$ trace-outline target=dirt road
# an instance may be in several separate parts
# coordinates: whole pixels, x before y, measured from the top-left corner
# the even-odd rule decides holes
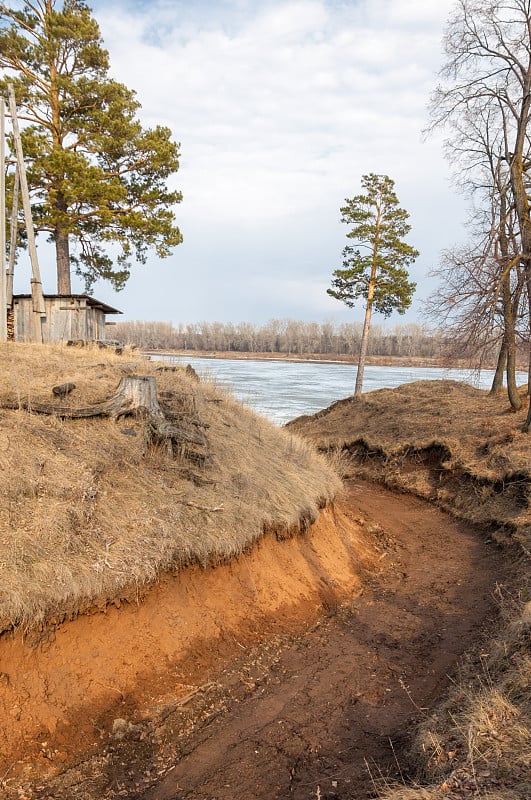
[[[136,725],[116,725],[115,736],[88,759],[59,776],[26,790],[28,797],[58,800],[90,800],[123,797],[133,800],[254,800],[368,797],[383,777],[399,781],[406,771],[403,750],[415,720],[440,697],[463,651],[476,640],[495,614],[494,590],[504,573],[503,556],[489,540],[412,496],[393,494],[379,487],[350,483],[340,506],[363,521],[363,527],[380,551],[379,570],[366,578],[364,592],[351,603],[335,607],[332,593],[325,616],[302,633],[274,635],[255,647],[238,646],[241,655],[221,672],[205,674],[203,684],[161,716]]]

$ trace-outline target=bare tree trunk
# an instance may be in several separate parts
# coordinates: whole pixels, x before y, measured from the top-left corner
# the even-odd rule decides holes
[[[528,299],[529,319],[530,337],[528,359],[529,357],[528,366],[528,384],[529,404],[527,417],[522,430],[528,434],[531,430],[531,266],[528,262],[527,266],[526,277]]]
[[[507,390],[510,403],[513,410],[516,411],[521,410],[522,404],[518,390],[516,379],[516,347],[513,341],[513,347],[510,346],[507,354]]]
[[[525,171],[523,166],[522,147],[518,139],[516,144],[520,144],[520,148],[515,150],[515,154],[511,163],[511,180],[515,202],[516,212],[518,217],[523,251],[526,255],[523,261],[528,299],[528,307],[529,311],[528,318],[530,337],[531,339],[531,255],[531,217],[529,200],[524,182]],[[522,430],[528,434],[531,430],[531,391],[530,393],[528,413]],[[531,95],[528,95],[524,102],[526,114],[528,118],[531,102]],[[528,383],[531,382],[531,357],[530,360],[530,377]],[[523,135],[520,131],[519,139],[523,139]],[[531,355],[531,341],[530,343],[530,357]]]
[[[507,345],[505,336],[504,335],[499,353],[495,372],[489,394],[492,395],[498,395],[502,393],[503,389],[503,379],[507,363]]]
[[[515,314],[518,307],[518,300],[516,300],[516,307],[513,308],[511,292],[511,267],[509,251],[509,240],[507,228],[508,201],[507,196],[507,186],[499,180],[499,174],[497,171],[498,189],[500,200],[499,243],[502,259],[503,272],[501,289],[504,326],[504,334],[503,339],[506,351],[506,368],[508,397],[513,410],[518,411],[522,406],[516,383],[516,345]]]
[[[531,258],[526,258],[524,263],[528,300],[528,315],[530,342],[529,347],[528,382],[529,404],[527,417],[522,430],[528,434],[531,430]],[[522,236],[522,242],[524,246],[524,251],[531,252],[531,218],[529,221],[529,227],[527,230],[528,236]]]
[[[502,288],[503,294],[503,304],[504,324],[505,328],[504,335],[504,339],[506,346],[507,356],[506,369],[508,397],[513,410],[518,411],[522,405],[517,387],[516,376],[516,343],[515,322],[511,295],[510,276],[508,273],[504,279]]]

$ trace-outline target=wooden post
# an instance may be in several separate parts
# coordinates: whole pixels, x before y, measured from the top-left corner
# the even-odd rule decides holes
[[[6,273],[5,266],[6,244],[6,198],[5,175],[5,103],[3,98],[0,98],[0,341],[7,341],[7,316],[6,293]]]
[[[10,241],[9,264],[7,275],[7,280],[6,299],[7,307],[11,308],[13,304],[13,293],[14,271],[16,256],[18,225],[18,201],[20,181],[19,176],[18,163],[15,170],[12,205],[10,223]]]
[[[12,85],[8,84],[10,114],[12,122],[19,176],[26,228],[26,232],[32,270],[31,288],[33,303],[33,311],[45,318],[46,313],[36,247],[30,200],[17,115],[14,90]],[[36,323],[36,337],[38,341],[42,341],[42,327],[39,319]]]

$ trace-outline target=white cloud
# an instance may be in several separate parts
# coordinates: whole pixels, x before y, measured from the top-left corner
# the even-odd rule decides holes
[[[138,92],[144,124],[168,124],[182,145],[182,166],[174,181],[184,194],[184,202],[176,211],[186,241],[163,267],[154,267],[156,282],[148,281],[144,267],[135,271],[124,295],[112,297],[103,286],[97,293],[125,309],[128,317],[157,316],[157,302],[164,319],[214,318],[237,321],[247,318],[246,307],[259,319],[283,316],[317,318],[329,313],[330,300],[324,292],[333,269],[339,264],[346,231],[339,223],[339,208],[345,197],[357,193],[361,175],[371,171],[389,173],[395,180],[400,203],[431,232],[413,230],[412,241],[428,241],[431,249],[420,266],[430,267],[438,251],[459,236],[460,203],[453,212],[439,144],[421,144],[421,130],[426,122],[425,108],[438,66],[442,26],[452,2],[443,0],[436,4],[412,0],[362,0],[336,3],[331,0],[183,2],[126,2],[109,4],[99,0],[92,5],[110,55],[112,74]],[[439,218],[426,220],[425,206],[447,208],[446,231]],[[248,280],[249,264],[262,275],[260,286]],[[189,294],[200,292],[206,313],[202,314]],[[352,319],[352,312],[336,303],[337,313]],[[215,287],[216,298],[204,299],[210,285]],[[308,269],[315,278],[311,286],[305,282]],[[253,291],[260,295],[253,304]]]

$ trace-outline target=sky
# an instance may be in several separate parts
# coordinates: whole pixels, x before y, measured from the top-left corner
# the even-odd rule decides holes
[[[178,322],[221,321],[264,323],[273,318],[338,323],[362,319],[363,309],[351,309],[326,294],[334,269],[339,268],[349,226],[341,223],[339,207],[361,191],[361,175],[374,172],[392,177],[401,206],[410,213],[411,232],[407,240],[422,253],[409,272],[418,285],[413,305],[405,316],[393,315],[388,324],[422,321],[422,301],[436,286],[428,272],[439,264],[441,252],[464,239],[465,202],[452,186],[440,136],[424,137],[428,102],[442,62],[441,39],[453,0],[180,0],[89,0],[110,56],[111,75],[136,91],[142,107],[138,115],[145,126],[167,125],[181,146],[181,165],[170,185],[183,192],[183,201],[174,209],[184,240],[166,260],[151,256],[146,266],[134,265],[127,287],[118,294],[103,282],[95,285],[94,296],[124,312],[124,318]],[[40,243],[39,248],[45,293],[56,291],[51,251]],[[19,274],[16,291],[29,291],[19,282],[25,278]],[[82,283],[74,281],[74,291],[83,291]]]

